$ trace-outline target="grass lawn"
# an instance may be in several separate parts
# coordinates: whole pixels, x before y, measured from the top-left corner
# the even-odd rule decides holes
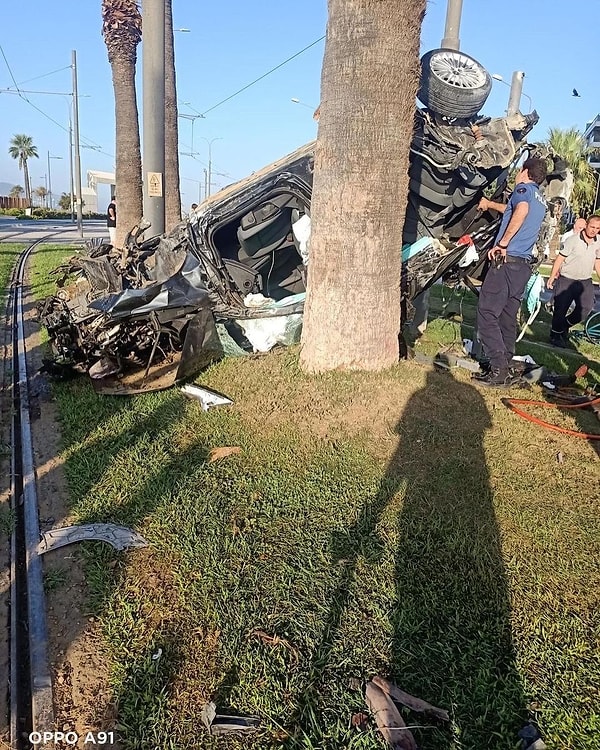
[[[205,413],[177,389],[130,398],[98,397],[84,379],[54,387],[62,425],[63,453],[74,515],[81,522],[112,521],[133,526],[148,539],[149,548],[120,554],[102,545],[82,546],[93,597],[89,610],[99,617],[112,657],[112,680],[119,707],[119,731],[125,748],[375,749],[383,745],[374,730],[362,734],[350,727],[352,715],[365,709],[360,682],[377,673],[391,678],[403,689],[450,711],[450,727],[406,713],[420,746],[427,750],[512,749],[529,709],[535,713],[549,748],[600,749],[600,550],[598,456],[589,442],[541,429],[504,409],[500,394],[477,391],[464,372],[440,373],[406,362],[382,374],[334,374],[310,379],[299,370],[297,348],[260,357],[221,361],[196,380],[234,398],[235,405]],[[200,706],[212,698],[219,710],[255,714],[262,719],[260,734],[241,739],[209,737],[199,721]],[[592,429],[593,416],[543,414],[572,428]],[[33,281],[41,295],[49,253],[36,254]],[[209,452],[219,446],[240,446],[240,453],[210,463]]]
[[[418,344],[418,349],[433,355],[443,347],[459,350],[463,339],[473,337],[473,326],[475,322],[477,299],[475,295],[469,291],[454,291],[442,286],[434,286],[431,291],[430,302],[430,324],[425,335]],[[600,384],[600,346],[592,344],[584,339],[573,339],[576,349],[571,351],[549,347],[548,342],[550,330],[551,315],[543,308],[533,323],[527,330],[523,340],[517,344],[517,355],[530,354],[538,364],[543,365],[558,373],[573,371],[582,363],[587,363],[590,369],[587,382]],[[583,328],[579,326],[575,330]]]
[[[4,313],[8,298],[8,288],[13,268],[20,253],[25,249],[26,245],[15,243],[0,243],[0,314]]]

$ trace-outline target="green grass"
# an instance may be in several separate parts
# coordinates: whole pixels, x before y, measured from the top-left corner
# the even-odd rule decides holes
[[[550,275],[552,267],[552,263],[547,264],[539,266],[539,272],[543,277],[548,278]],[[595,284],[600,283],[600,278],[595,271],[592,274],[592,279]]]
[[[123,748],[172,750],[215,748],[374,750],[383,744],[374,731],[362,734],[349,727],[352,714],[366,709],[359,685],[374,673],[390,677],[405,690],[449,710],[452,720],[447,728],[406,712],[407,723],[428,726],[415,732],[419,745],[431,750],[517,747],[517,732],[532,709],[550,748],[600,749],[598,632],[600,628],[600,549],[597,454],[586,441],[543,430],[504,409],[497,393],[479,393],[462,373],[436,373],[408,362],[379,375],[337,373],[311,379],[299,371],[296,348],[258,358],[223,360],[197,380],[232,397],[235,405],[206,413],[176,390],[127,398],[98,397],[85,379],[55,386],[72,512],[80,522],[109,521],[131,525],[148,539],[149,548],[120,554],[101,544],[83,546],[92,611],[100,620],[109,652]],[[220,711],[256,714],[263,720],[257,737],[210,738],[198,720],[202,704],[212,698]],[[208,452],[218,446],[241,446],[239,453],[210,464]],[[552,416],[571,428],[579,424],[579,414]],[[270,643],[257,630],[281,639]]]
[[[68,580],[68,571],[64,568],[54,568],[45,571],[44,576],[44,589],[46,593],[57,590],[65,586]]]
[[[454,292],[440,285],[432,288],[430,302],[430,322],[425,336],[420,340],[418,348],[433,356],[441,347],[459,350],[463,339],[472,337],[476,314],[477,297],[471,292]],[[584,339],[575,340],[575,350],[556,349],[548,346],[551,316],[546,310],[542,309],[533,324],[528,328],[524,337],[517,345],[517,355],[530,354],[536,362],[558,373],[573,371],[584,362],[589,366],[588,382],[600,385],[600,346],[595,345]]]
[[[0,315],[4,314],[8,298],[8,289],[11,276],[14,266],[19,255],[25,249],[25,245],[14,243],[0,243]]]
[[[65,246],[46,244],[42,244],[35,249],[34,259],[30,266],[30,272],[29,276],[32,292],[37,299],[42,299],[55,293],[56,289],[56,276],[51,273],[69,258],[76,254],[77,246]]]

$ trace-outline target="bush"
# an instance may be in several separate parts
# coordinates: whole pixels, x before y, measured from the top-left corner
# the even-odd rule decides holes
[[[25,214],[25,208],[9,208],[7,209],[0,209],[0,213],[3,215],[19,217]]]

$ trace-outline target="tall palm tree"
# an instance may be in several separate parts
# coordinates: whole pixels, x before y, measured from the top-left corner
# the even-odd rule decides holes
[[[589,157],[595,150],[588,147],[582,134],[575,126],[565,130],[558,128],[549,128],[548,143],[556,153],[562,157],[572,171],[574,180],[571,201],[573,211],[577,214],[582,214],[592,210],[595,196],[596,184],[596,176],[589,162]]]
[[[102,0],[102,30],[111,67],[115,100],[116,150],[116,188],[118,204],[117,219],[117,246],[121,247],[128,231],[142,219],[142,178],[139,121],[136,97],[135,74],[137,55],[137,47],[141,39],[142,29],[142,18],[135,0]]]
[[[320,111],[311,212],[312,226],[307,298],[302,339],[301,365],[311,372],[340,368],[378,370],[396,364],[399,356],[401,256],[400,247],[408,189],[408,160],[419,74],[419,41],[426,0],[328,0],[328,20],[325,53],[322,70]]]
[[[178,143],[178,117],[175,68],[173,23],[172,14],[172,0],[166,0],[165,5],[165,175],[164,179],[165,201],[165,227],[167,231],[181,221],[181,209]]]
[[[22,169],[24,174],[25,192],[27,203],[31,208],[31,185],[28,167],[28,159],[33,158],[39,158],[37,147],[33,145],[32,137],[22,134],[15,134],[10,142],[9,153],[12,158],[18,159],[19,169]]]

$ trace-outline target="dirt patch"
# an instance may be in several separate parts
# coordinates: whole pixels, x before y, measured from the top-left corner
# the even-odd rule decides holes
[[[47,597],[50,666],[54,677],[53,682],[57,730],[74,731],[80,736],[78,747],[84,747],[83,740],[87,732],[110,731],[114,729],[115,713],[108,678],[108,668],[98,624],[86,610],[88,592],[77,546],[67,546],[44,555],[44,575]],[[73,523],[68,508],[68,494],[63,464],[60,454],[60,438],[56,407],[53,402],[49,383],[38,371],[42,363],[43,349],[36,319],[35,303],[28,283],[25,289],[24,322],[28,353],[28,365],[32,412],[32,435],[36,469],[40,524],[41,532]]]

